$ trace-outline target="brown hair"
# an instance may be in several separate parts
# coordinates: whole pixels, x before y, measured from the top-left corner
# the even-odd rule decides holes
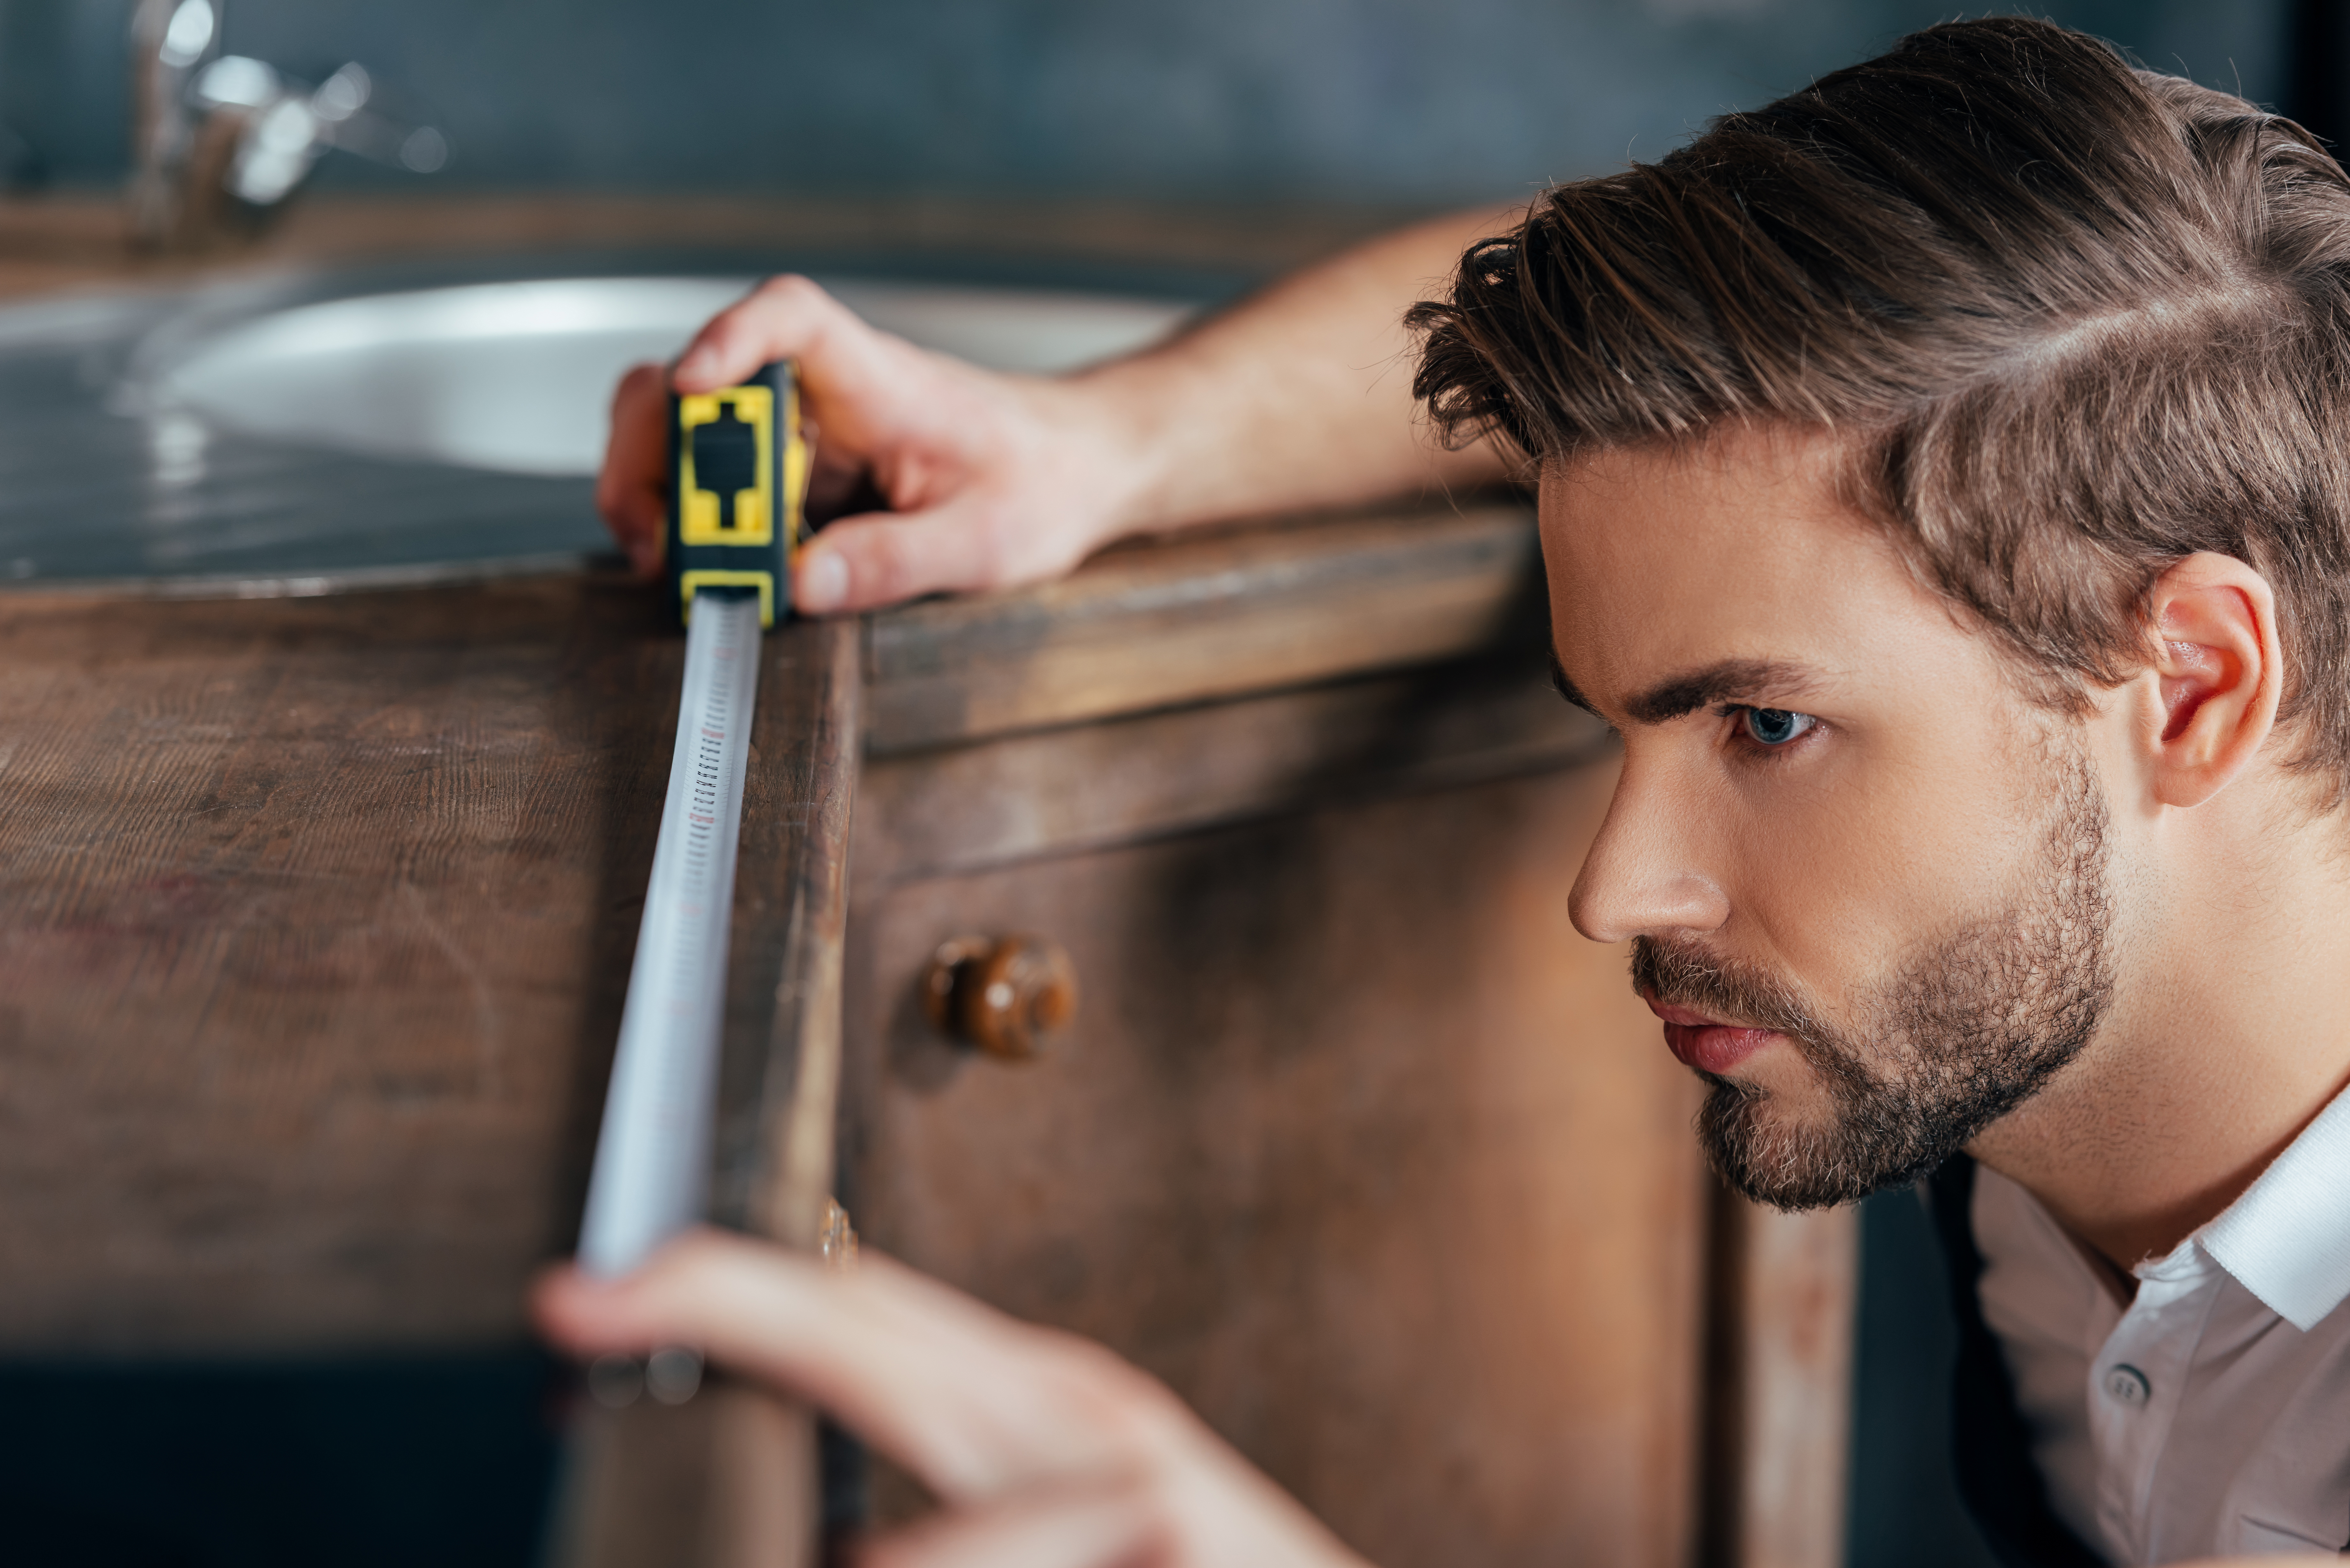
[[[1408,319],[1425,336],[1415,390],[1454,442],[1498,431],[1541,462],[1627,443],[1698,438],[1729,419],[1788,420],[1846,433],[1852,500],[1886,529],[1922,579],[1981,620],[2064,708],[2143,666],[2146,593],[2169,564],[2207,549],[2247,561],[2275,587],[2288,668],[2282,720],[2301,726],[2293,766],[2319,774],[2330,810],[2350,779],[2350,182],[2302,130],[2237,98],[2128,67],[2108,46],[2043,22],[2005,17],[1936,26],[1764,109],[1726,116],[1661,161],[1548,191],[1515,231],[1467,252],[1448,300],[1419,304]]]

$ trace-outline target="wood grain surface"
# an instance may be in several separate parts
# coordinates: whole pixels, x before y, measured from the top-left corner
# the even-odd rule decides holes
[[[1792,1214],[1763,1209],[1723,1189],[1717,1192],[1711,1263],[1714,1325],[1711,1353],[1709,1464],[1701,1507],[1705,1525],[1700,1563],[1710,1568],[1835,1568],[1843,1563],[1855,1307],[1857,1291],[1858,1214],[1853,1207]]]
[[[850,1201],[870,1241],[1018,1314],[1098,1337],[1165,1379],[1253,1460],[1387,1568],[1586,1562],[1680,1568],[1695,1493],[1707,1178],[1689,1126],[1698,1086],[1666,1054],[1626,979],[1623,951],[1581,939],[1566,918],[1567,890],[1613,784],[1606,761],[1528,777],[1289,811],[1262,821],[860,889],[850,938]],[[936,943],[967,932],[1036,932],[1067,947],[1085,994],[1075,1023],[1041,1060],[1016,1065],[962,1054],[929,1032],[915,986]],[[896,837],[868,798],[859,819],[878,837]],[[885,1515],[908,1504],[884,1489]]]
[[[571,1244],[668,771],[683,646],[657,594],[616,581],[573,576],[418,592],[250,602],[135,602],[77,595],[0,597],[0,1346],[12,1351],[267,1352],[476,1344],[517,1336],[528,1272]],[[730,1039],[770,1042],[797,888],[786,850],[806,823],[834,824],[845,804],[810,798],[807,756],[828,681],[803,678],[843,634],[809,628],[770,639],[749,776],[738,898]]]
[[[1483,659],[996,738],[974,744],[875,759],[865,774],[855,866],[860,886],[978,869],[1011,861],[1188,832],[1329,803],[1448,787],[1569,766],[1596,758],[1613,745],[1602,722],[1560,701],[1537,649],[1531,647]]]
[[[1513,500],[1455,509],[1422,506],[1366,515],[1308,519],[1110,552],[1066,580],[1005,594],[916,604],[873,619],[866,651],[868,745],[876,756],[1455,659],[1515,647],[1543,647],[1546,622],[1532,509]]]

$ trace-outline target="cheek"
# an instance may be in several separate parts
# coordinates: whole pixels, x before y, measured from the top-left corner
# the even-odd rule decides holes
[[[1909,952],[1983,912],[2003,908],[2027,857],[2039,853],[2036,815],[2017,791],[2014,767],[1984,758],[1888,753],[1852,746],[1813,777],[1732,786],[1724,804],[1732,860],[1728,890],[1735,921],[1743,915],[1748,942],[1771,954],[1825,997],[1860,977],[1886,973]]]

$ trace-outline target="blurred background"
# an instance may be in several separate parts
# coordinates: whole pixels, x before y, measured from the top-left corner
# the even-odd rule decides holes
[[[1234,284],[1417,212],[1525,196],[1545,183],[1662,154],[1716,112],[1764,101],[1952,13],[1941,0],[868,0],[848,5],[788,0],[226,0],[219,47],[316,84],[348,60],[364,61],[385,105],[445,138],[446,161],[432,173],[329,154],[310,186],[317,197],[721,197],[877,214],[1008,204],[1053,214],[1052,234],[1082,243],[1096,222],[1176,236],[1192,218],[1226,234],[1280,231],[1283,245],[1226,245]],[[323,1516],[369,1506],[404,1522],[380,1541],[389,1554],[464,1533],[492,1561],[529,1521],[488,1527],[466,1510],[527,1494],[544,1452],[450,1453],[474,1481],[360,1498],[378,1449],[464,1398],[524,1407],[542,1397],[536,1372],[509,1362],[463,1373],[352,1369],[225,1395],[197,1370],[160,1406],[151,1381],[127,1394],[144,1417],[23,1366],[0,1376],[0,1459],[15,1488],[103,1487],[106,1478],[60,1474],[63,1433],[119,1450],[130,1476],[146,1445],[204,1455],[173,1482],[200,1501],[224,1468],[276,1452],[291,1496]],[[1897,1193],[1866,1209],[1848,1560],[1856,1568],[1984,1562],[1948,1490],[1943,1386],[1949,1352],[1939,1264],[1914,1199]],[[0,175],[20,208],[110,201],[130,171],[130,0],[0,0]],[[2324,136],[2339,129],[2343,27],[2335,6],[2302,0],[2061,0],[2043,14],[2116,40],[2146,62],[2285,109]]]
[[[1666,151],[1712,113],[1767,99],[1953,12],[1929,0],[905,0],[825,5],[804,0],[228,0],[221,46],[316,81],[355,58],[443,130],[456,153],[437,179],[463,190],[824,193],[869,198],[982,194],[1161,202],[1288,202],[1416,209],[1503,197]],[[68,188],[106,187],[125,176],[130,160],[124,46],[132,0],[5,0],[0,6],[0,115],[17,136],[16,180]],[[2319,109],[2294,72],[2302,35],[2324,28],[2324,8],[2272,0],[2076,0],[2036,9],[2126,45],[2149,64],[2303,111]],[[317,176],[322,188],[398,185],[400,173],[339,158]]]

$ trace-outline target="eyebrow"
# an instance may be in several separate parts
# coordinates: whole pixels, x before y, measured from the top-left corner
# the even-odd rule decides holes
[[[1627,701],[1625,712],[1632,722],[1650,725],[1667,722],[1717,702],[1750,701],[1767,694],[1779,698],[1798,696],[1814,686],[1814,673],[1801,666],[1775,660],[1730,659],[1668,678]],[[1553,684],[1568,703],[1605,718],[1566,674],[1554,649],[1549,656]]]
[[[1570,704],[1596,717],[1604,717],[1566,674],[1555,649],[1548,650],[1549,668],[1551,683],[1562,698]]]

